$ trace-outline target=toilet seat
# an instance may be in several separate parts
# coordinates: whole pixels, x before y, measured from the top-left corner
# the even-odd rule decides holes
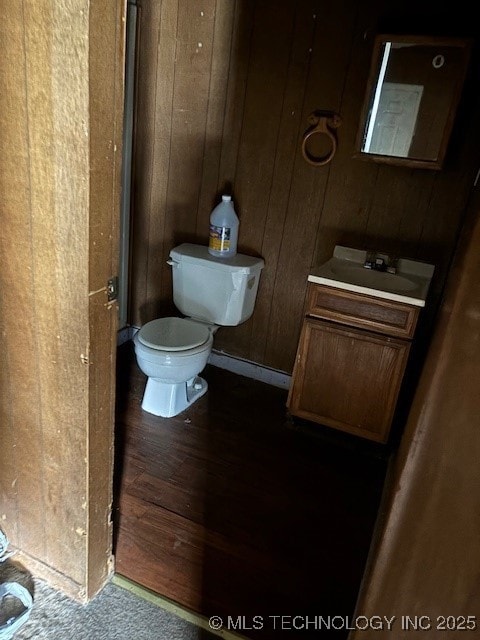
[[[186,318],[168,317],[154,320],[147,323],[142,327],[138,333],[138,341],[146,347],[160,351],[183,351],[196,348],[207,342],[211,336],[211,332],[207,326]]]

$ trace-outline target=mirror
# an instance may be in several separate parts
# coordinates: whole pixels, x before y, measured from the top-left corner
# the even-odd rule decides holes
[[[357,153],[360,157],[378,162],[422,168],[441,169],[444,159],[470,56],[471,41],[467,39],[440,38],[424,36],[410,36],[378,35],[375,41],[370,73],[356,145]]]

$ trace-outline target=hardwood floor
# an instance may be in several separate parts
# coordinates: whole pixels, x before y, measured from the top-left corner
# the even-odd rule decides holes
[[[135,364],[132,342],[124,344],[118,350],[116,462],[115,545],[116,572],[203,615],[231,616],[238,622],[237,631],[250,638],[280,637],[283,621],[268,616],[352,616],[363,571],[386,471],[386,456],[353,437],[320,428],[310,429],[287,420],[285,391],[208,365],[202,376],[209,381],[209,392],[183,414],[166,420],[142,411],[140,405],[146,379]],[[301,637],[347,637],[344,631],[322,633],[312,628]]]

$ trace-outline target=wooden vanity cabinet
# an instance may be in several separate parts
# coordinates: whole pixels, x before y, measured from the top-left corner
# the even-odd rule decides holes
[[[419,313],[419,307],[316,284],[308,283],[306,314],[303,324],[287,404],[292,415],[383,443],[387,441]]]

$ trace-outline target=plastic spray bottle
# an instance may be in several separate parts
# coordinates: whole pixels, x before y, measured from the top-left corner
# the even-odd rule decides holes
[[[222,201],[213,210],[210,217],[209,252],[212,256],[223,258],[230,258],[236,255],[237,251],[239,220],[236,214],[231,197],[228,195],[222,195]]]

